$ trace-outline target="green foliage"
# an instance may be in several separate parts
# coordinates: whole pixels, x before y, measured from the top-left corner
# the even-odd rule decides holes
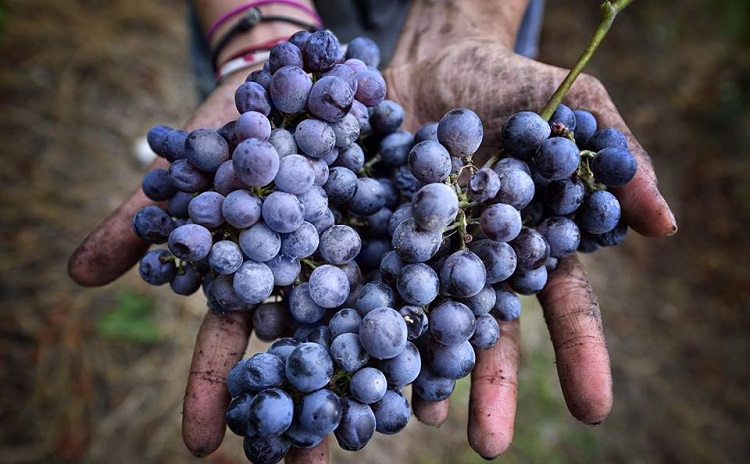
[[[97,331],[105,337],[134,344],[149,344],[160,340],[162,336],[155,323],[154,318],[155,304],[151,297],[130,291],[122,291],[117,296],[114,306],[100,317],[96,326]]]

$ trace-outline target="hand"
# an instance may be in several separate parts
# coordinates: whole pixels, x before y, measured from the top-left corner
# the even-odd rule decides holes
[[[441,49],[424,34],[420,37],[402,38],[391,68],[385,71],[390,98],[401,103],[407,116],[406,129],[415,130],[423,123],[437,120],[453,107],[467,107],[477,112],[484,124],[485,140],[475,163],[479,165],[500,148],[499,135],[506,119],[514,113],[523,110],[540,111],[568,72],[514,54],[502,40],[479,37],[463,40]],[[562,260],[555,272],[551,273],[546,288],[538,295],[555,349],[557,369],[565,400],[572,415],[582,422],[593,425],[603,422],[612,408],[612,382],[599,305],[584,272],[576,257]],[[472,376],[468,434],[470,445],[484,458],[493,458],[504,452],[512,441],[516,404],[520,330],[517,322],[501,323],[500,341],[492,349],[479,352]],[[612,190],[621,201],[624,219],[635,231],[647,236],[661,236],[676,233],[675,220],[658,190],[656,178],[648,155],[633,137],[600,82],[590,76],[581,75],[564,102],[572,108],[589,110],[596,115],[600,127],[615,127],[627,135],[630,147],[639,162],[636,176],[627,186]],[[425,423],[437,425],[446,420],[449,402],[428,403],[414,397],[412,405],[418,418]],[[421,31],[417,25],[408,30]]]

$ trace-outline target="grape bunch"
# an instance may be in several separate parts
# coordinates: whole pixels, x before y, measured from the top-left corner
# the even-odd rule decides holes
[[[299,32],[273,47],[263,69],[251,72],[234,94],[239,116],[222,127],[187,131],[162,125],[153,127],[146,137],[153,151],[170,162],[169,169],[152,169],[143,177],[142,191],[156,203],[135,213],[132,228],[139,237],[156,245],[141,258],[138,272],[148,284],[169,285],[176,294],[189,295],[202,289],[211,310],[219,315],[241,310],[251,313],[256,337],[271,344],[266,350],[239,361],[228,374],[227,385],[232,399],[225,413],[229,430],[244,437],[244,452],[252,463],[276,463],[293,447],[312,448],[332,432],[341,448],[353,451],[363,448],[375,433],[397,434],[412,417],[405,387],[426,401],[441,401],[452,395],[456,381],[472,372],[478,351],[495,346],[500,336],[499,321],[512,321],[521,315],[521,296],[540,292],[556,262],[577,251],[589,251],[621,242],[627,230],[616,199],[606,188],[624,185],[635,175],[636,163],[621,132],[598,128],[593,114],[560,105],[549,122],[531,111],[514,114],[502,130],[502,154],[479,168],[473,161],[485,135],[481,119],[469,108],[456,108],[412,133],[403,129],[404,108],[386,97],[386,83],[378,69],[379,49],[371,39],[357,38],[344,47],[330,31]]]

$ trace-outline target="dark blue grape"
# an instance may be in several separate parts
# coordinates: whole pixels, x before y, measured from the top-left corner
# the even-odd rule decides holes
[[[499,191],[501,186],[499,176],[494,170],[487,168],[481,168],[471,175],[468,186],[473,199],[479,202],[485,202],[495,197]]]
[[[233,288],[239,299],[244,302],[250,304],[255,304],[260,303],[270,296],[274,288],[274,279],[273,274],[269,268],[263,263],[246,260],[234,275],[233,284]]]
[[[301,68],[304,66],[302,53],[299,47],[295,44],[288,41],[277,43],[272,47],[269,53],[268,61],[269,67],[269,72],[272,74],[281,67],[286,66],[295,66]]]
[[[404,348],[407,341],[407,331],[406,324],[403,318],[396,310],[386,307],[380,307],[372,310],[366,313],[363,318],[359,335],[362,345],[371,356],[378,359],[387,359],[397,356]]]
[[[575,212],[583,202],[585,196],[586,188],[584,182],[574,175],[572,178],[550,182],[545,189],[543,196],[543,202],[550,214],[563,216]]]
[[[203,282],[203,274],[197,270],[194,266],[184,263],[180,268],[179,268],[169,283],[172,291],[176,294],[186,296],[191,295],[199,290]]]
[[[558,259],[567,257],[574,253],[578,248],[580,241],[580,230],[573,220],[562,216],[551,216],[540,223],[537,228],[549,245],[550,249],[550,256]]]
[[[403,351],[393,358],[382,360],[377,363],[377,367],[386,376],[389,387],[396,390],[400,390],[412,383],[419,373],[421,369],[422,362],[420,354],[416,346],[408,341]]]
[[[277,302],[264,303],[257,306],[253,313],[252,319],[253,323],[252,326],[254,332],[259,339],[263,341],[272,341],[277,339],[286,331],[290,321],[286,307],[282,304]]]
[[[485,264],[486,275],[485,279],[487,283],[491,284],[503,281],[512,275],[517,266],[517,260],[515,252],[511,246],[506,243],[502,243],[491,240],[483,239],[471,243],[470,248],[481,260]]]
[[[528,111],[522,111],[511,116],[506,123],[501,133],[501,141],[504,152],[508,155],[524,160],[529,160],[534,154],[542,143],[549,138],[551,131],[549,123],[536,113]]]
[[[391,435],[398,433],[407,425],[411,415],[408,401],[404,395],[400,392],[395,390],[388,390],[381,400],[371,405],[376,421],[376,431],[382,434]]]
[[[392,100],[383,100],[376,106],[370,115],[369,121],[373,131],[378,134],[386,135],[396,131],[400,128],[405,116],[403,106]]]
[[[365,37],[357,37],[349,41],[344,58],[348,59],[355,58],[361,60],[367,65],[373,68],[378,68],[380,61],[380,50],[378,44],[372,39]]]
[[[381,103],[385,97],[386,91],[386,83],[383,77],[379,71],[371,69],[367,69],[356,73],[357,85],[357,89],[355,93],[355,99],[359,101],[365,106],[370,108],[375,107]],[[368,129],[370,125],[368,121]]]
[[[206,191],[199,194],[192,199],[188,206],[189,217],[193,223],[204,226],[209,229],[213,229],[218,227],[225,222],[222,211],[224,196],[214,191]]]
[[[330,334],[333,339],[344,333],[359,333],[359,329],[362,317],[354,308],[342,308],[333,315],[329,321],[328,325]]]
[[[393,289],[388,285],[382,282],[373,281],[365,284],[361,289],[355,303],[355,308],[359,314],[363,317],[371,311],[377,308],[388,307],[392,307],[395,303],[395,297]]]
[[[456,192],[452,187],[442,183],[430,183],[419,189],[412,199],[412,215],[417,225],[422,228],[431,231],[441,231],[450,225],[456,218],[458,211],[458,198]]]
[[[480,226],[486,237],[497,242],[508,242],[516,238],[520,232],[523,224],[522,223],[520,211],[512,206],[504,203],[496,203],[485,208],[480,215]]]
[[[525,270],[523,269],[517,269],[513,276],[508,281],[511,288],[516,292],[523,295],[531,295],[540,292],[546,284],[548,275],[547,269],[544,263],[539,268]]]
[[[161,150],[156,152],[169,161],[173,163],[177,160],[185,158],[185,143],[189,133],[188,131],[181,129],[173,129],[165,134],[162,140]]]
[[[226,140],[215,130],[202,128],[190,132],[185,141],[185,157],[194,167],[206,172],[215,172],[222,163],[230,158],[230,154]]]
[[[621,207],[619,202],[613,194],[604,190],[598,190],[591,193],[585,198],[583,203],[576,213],[576,221],[580,228],[585,231],[592,234],[603,234],[613,229],[620,220],[621,214]]]
[[[549,120],[549,123],[554,133],[555,131],[555,124],[562,125],[566,131],[575,131],[577,124],[577,120],[575,114],[571,108],[561,103],[554,111]],[[564,135],[562,132],[560,135]]]
[[[294,404],[290,395],[283,390],[276,388],[267,388],[256,394],[250,402],[248,406],[248,419],[249,424],[248,429],[248,435],[254,436],[267,437],[280,435],[291,425],[294,412]]]
[[[364,177],[357,178],[357,187],[355,193],[347,203],[348,208],[357,215],[370,215],[375,213],[385,206],[385,190],[382,184],[376,179]]]
[[[374,403],[382,399],[388,388],[388,382],[383,372],[377,368],[371,367],[365,367],[356,371],[352,376],[349,385],[349,390],[352,397],[361,403],[368,404]]]
[[[227,223],[239,229],[247,228],[257,223],[261,216],[261,200],[256,196],[250,192],[245,190],[235,190],[227,195],[222,204],[222,213]]]
[[[357,175],[348,168],[341,166],[336,166],[330,169],[328,180],[327,180],[323,187],[327,194],[330,202],[338,204],[344,204],[352,199],[357,189]]]
[[[472,345],[468,340],[454,345],[447,346],[434,341],[429,344],[428,351],[428,355],[430,366],[438,376],[456,380],[464,377],[470,373],[474,366],[476,361],[476,356]]]
[[[189,217],[189,213],[188,206],[193,197],[190,193],[178,191],[168,200],[166,211],[171,217],[185,219]]]
[[[602,234],[595,235],[594,237],[596,241],[600,246],[607,247],[615,246],[623,242],[626,237],[628,230],[628,225],[621,219],[613,229]]]
[[[442,242],[442,232],[439,230],[427,230],[419,227],[414,218],[410,218],[403,221],[395,228],[392,239],[392,247],[405,262],[425,262],[434,256],[437,252]]]
[[[172,182],[167,170],[159,168],[155,168],[147,172],[144,176],[141,186],[144,193],[149,199],[156,201],[161,201],[170,199],[178,192],[177,189]]]
[[[535,269],[543,265],[549,255],[549,245],[541,234],[537,230],[524,226],[518,236],[509,243],[515,252],[517,260],[517,269]]]
[[[271,133],[267,141],[272,144],[276,150],[280,158],[293,154],[297,154],[298,149],[293,134],[287,130],[282,128],[274,128]]]
[[[476,322],[476,329],[469,341],[476,349],[484,350],[493,347],[498,341],[500,334],[499,326],[495,318],[489,314],[484,314],[477,317]]]
[[[575,110],[574,112],[576,123],[574,134],[575,141],[579,147],[586,147],[589,141],[596,131],[597,129],[597,125],[596,118],[589,112],[585,110]]]
[[[501,187],[494,199],[499,202],[509,204],[519,210],[521,210],[531,202],[534,197],[536,191],[534,182],[530,174],[519,168],[504,166],[495,166],[493,169],[497,172]]]
[[[281,435],[277,436],[261,437],[254,437],[246,436],[243,440],[243,450],[248,460],[254,464],[276,464],[282,460],[289,450],[291,446],[289,439]]]
[[[227,425],[230,430],[237,435],[244,436],[248,434],[249,418],[249,411],[248,406],[253,398],[253,394],[249,393],[243,393],[232,399],[227,407],[225,415]]]
[[[168,170],[169,176],[174,186],[181,191],[191,193],[195,193],[203,191],[210,187],[212,180],[209,174],[200,170],[189,163],[186,159],[182,158],[172,162]]]
[[[443,345],[451,346],[465,342],[472,336],[475,330],[475,316],[469,307],[457,301],[448,300],[432,309],[429,316],[430,322],[430,326],[429,331],[434,340]]]
[[[158,286],[167,284],[173,279],[177,272],[177,268],[175,262],[174,257],[168,250],[160,249],[153,249],[144,254],[140,261],[139,268],[139,273],[142,279],[149,284]]]
[[[422,182],[429,183],[443,182],[450,175],[452,166],[451,157],[447,149],[441,144],[434,140],[425,140],[414,145],[408,155],[408,163],[409,169],[415,178]]]
[[[277,340],[268,347],[267,353],[272,354],[278,357],[286,364],[287,358],[296,347],[300,345],[301,342],[291,337],[284,337]]]
[[[315,226],[310,223],[305,221],[296,229],[289,233],[281,235],[281,253],[291,258],[297,258],[301,259],[309,257],[317,250],[319,242],[319,236]]]
[[[425,333],[426,333],[429,327],[429,320],[427,314],[421,306],[405,305],[400,308],[399,311],[407,325],[408,340],[416,340]]]
[[[271,183],[278,172],[280,160],[275,148],[269,142],[255,138],[251,138],[240,142],[236,148],[232,157],[234,169],[236,174],[247,186],[262,187]]]
[[[273,258],[279,253],[281,246],[281,240],[280,235],[263,222],[259,222],[244,230],[239,235],[239,245],[247,257],[252,260],[259,262],[264,262]]]
[[[326,313],[326,309],[314,302],[310,295],[309,286],[309,282],[303,282],[293,288],[289,293],[287,299],[288,308],[291,316],[297,321],[303,324],[315,324],[321,321],[324,317]]]
[[[242,252],[237,244],[230,240],[222,240],[214,243],[208,257],[208,263],[212,270],[220,274],[233,274],[242,264],[244,259]]]
[[[278,357],[272,354],[266,353],[257,353],[252,356],[240,362],[243,367],[240,375],[244,375],[245,379],[243,383],[247,391],[256,392],[256,393],[268,388],[283,387],[286,383],[284,368],[284,362]]]
[[[308,98],[313,85],[312,78],[302,69],[295,66],[284,66],[279,69],[272,75],[268,90],[271,100],[275,108],[284,113],[298,113],[303,111],[306,107]]]
[[[362,246],[362,242],[360,236],[354,229],[349,226],[343,225],[334,225],[329,228],[320,235],[318,250],[323,259],[329,263],[338,265],[347,263],[353,260],[359,253]]]
[[[262,140],[267,141],[270,136],[272,130],[270,121],[263,113],[255,111],[248,111],[241,114],[236,121],[235,128],[235,133],[239,141],[251,138],[256,138]]]
[[[155,244],[161,244],[167,242],[168,238],[176,226],[174,220],[162,209],[154,205],[149,205],[139,210],[133,217],[133,229],[136,235],[140,238]]]
[[[355,333],[342,333],[332,340],[330,348],[330,354],[336,366],[347,372],[356,372],[365,366],[370,358],[369,354],[363,347],[360,341],[359,335]]]
[[[455,387],[455,380],[438,375],[429,365],[423,365],[419,375],[412,384],[413,392],[422,399],[428,401],[441,401],[450,397]]]
[[[169,248],[172,253],[179,258],[192,262],[197,262],[207,257],[210,252],[213,243],[210,231],[206,228],[197,224],[185,224],[174,229],[169,236],[168,241]]]
[[[474,315],[477,316],[488,313],[494,306],[496,298],[495,290],[489,284],[484,286],[480,292],[470,297],[460,299],[461,302],[471,309]]]
[[[323,346],[309,342],[305,342],[296,347],[288,356],[285,366],[285,372],[288,380],[294,387],[303,392],[311,392],[319,389],[325,386],[329,381],[333,373],[333,362]]]
[[[575,173],[579,166],[580,162],[580,151],[574,142],[567,138],[563,137],[551,137],[542,143],[538,150],[531,160],[537,173],[545,179],[554,180],[560,180],[568,177]]]
[[[474,252],[467,250],[459,250],[446,258],[439,272],[440,288],[440,294],[461,298],[465,298],[475,295],[481,291],[485,284],[486,280],[486,269],[481,259]]]
[[[316,304],[325,308],[334,308],[339,306],[344,303],[349,295],[349,283],[345,272],[339,268],[330,264],[324,264],[314,269],[309,278],[309,292],[311,297]]]
[[[592,151],[598,152],[608,147],[628,149],[628,143],[627,138],[620,130],[613,128],[603,128],[594,133],[594,134],[588,142],[587,148]]]
[[[344,80],[336,76],[330,75],[321,78],[316,81],[313,86],[308,97],[308,109],[312,115],[326,122],[334,122],[342,120],[351,108],[354,97],[354,92],[349,84]]]
[[[409,304],[421,306],[426,305],[433,301],[438,296],[440,284],[437,273],[429,266],[423,263],[406,264],[398,274],[397,281],[397,289],[403,301]]]
[[[334,431],[339,424],[342,414],[342,409],[340,401],[336,394],[327,389],[320,389],[303,396],[298,406],[299,410],[299,424],[305,429],[317,435],[324,436]]]
[[[516,319],[520,316],[522,308],[522,303],[518,295],[514,292],[498,286],[495,289],[496,298],[495,303],[491,311],[492,316],[502,321],[511,321]]]
[[[343,397],[341,400],[342,412],[341,420],[334,434],[340,447],[345,450],[350,451],[355,451],[364,448],[375,433],[376,423],[375,415],[370,407],[350,397]]]
[[[449,111],[440,119],[437,129],[437,133],[438,141],[449,151],[451,155],[460,158],[465,158],[474,154],[481,144],[483,137],[483,127],[480,119],[475,112],[465,108],[457,108]]]
[[[309,118],[300,122],[297,126],[294,132],[295,141],[302,153],[314,158],[320,158],[325,156],[331,152],[335,147],[336,138],[332,127],[326,122],[319,119]]]
[[[156,125],[149,129],[146,136],[146,140],[149,147],[157,156],[164,157],[163,146],[164,140],[169,132],[175,129],[166,125]]]
[[[268,226],[275,231],[279,233],[289,233],[300,227],[305,220],[305,209],[297,196],[285,192],[275,191],[268,195],[263,201],[261,209],[263,218]]]
[[[306,42],[303,49],[304,66],[306,71],[311,72],[322,72],[329,68],[334,64],[343,60],[343,54],[338,39],[330,31],[322,30],[312,32]]]
[[[266,87],[257,82],[249,81],[241,84],[236,90],[234,95],[236,108],[240,114],[250,111],[258,112],[266,116],[270,115],[271,109],[271,100]],[[270,84],[270,75],[269,82]]]
[[[599,151],[591,161],[590,166],[592,172],[597,182],[599,182],[609,187],[617,187],[625,185],[635,176],[637,168],[637,161],[631,152],[627,149],[615,147],[608,147]]]

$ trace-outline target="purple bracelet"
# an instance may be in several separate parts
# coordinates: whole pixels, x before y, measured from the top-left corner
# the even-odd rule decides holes
[[[322,25],[322,20],[315,10],[291,0],[258,0],[260,1],[251,2],[244,4],[229,11],[217,19],[210,27],[206,33],[206,42],[210,43],[212,36],[220,26],[233,17],[251,8],[257,7],[270,4],[281,4],[296,8],[305,12],[315,19],[318,25]]]

